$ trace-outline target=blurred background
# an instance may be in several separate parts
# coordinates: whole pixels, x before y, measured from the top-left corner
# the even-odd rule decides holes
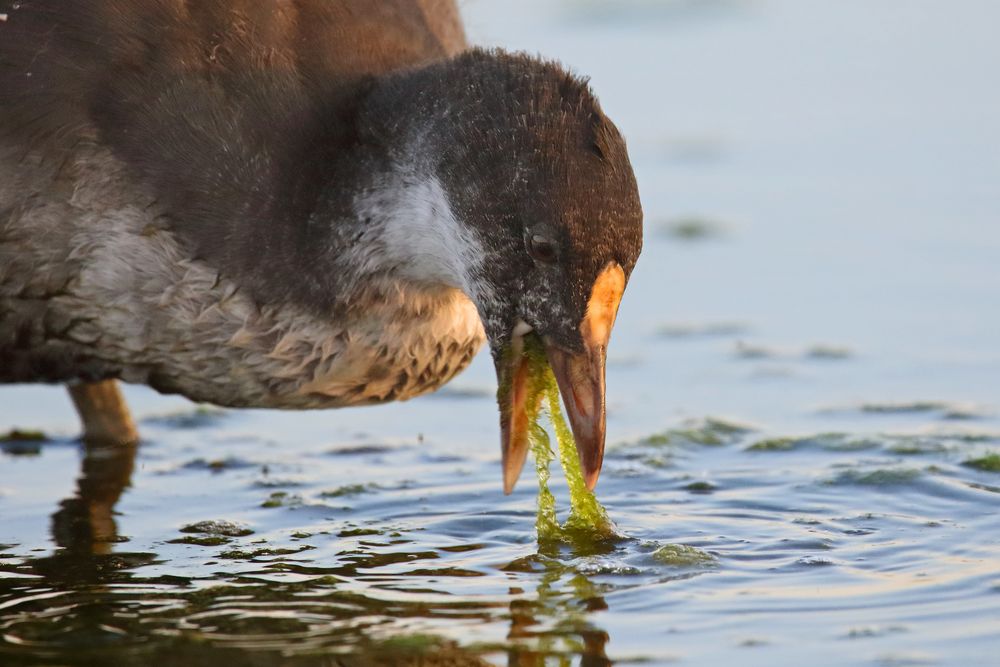
[[[328,598],[347,589],[377,629],[337,635],[351,620],[330,609],[298,613],[294,633],[245,605],[213,599],[199,607],[181,589],[162,592],[188,612],[182,631],[176,618],[151,612],[150,623],[231,651],[297,656],[291,637],[319,652],[414,635],[436,638],[421,650],[447,645],[493,664],[715,662],[739,660],[821,664],[988,664],[1000,645],[1000,519],[1000,140],[1000,4],[986,0],[615,0],[470,0],[461,4],[471,42],[543,54],[589,76],[605,110],[628,140],[646,215],[644,251],[627,291],[612,341],[608,369],[609,453],[598,494],[629,539],[605,550],[538,553],[532,537],[536,489],[529,469],[511,498],[501,496],[494,371],[486,354],[442,392],[404,404],[323,413],[197,412],[185,400],[130,386],[126,392],[147,436],[129,489],[118,504],[118,530],[129,542],[109,549],[154,554],[122,568],[122,587],[170,575],[199,590],[218,584],[284,586],[356,562]],[[81,455],[72,440],[78,426],[63,388],[0,386],[0,428],[42,428],[54,441],[34,448],[10,445],[0,457],[0,544],[0,625],[12,638],[40,631],[27,617],[39,611],[11,578],[36,576],[34,560],[67,550],[51,532],[49,516],[75,489]],[[308,540],[306,555],[223,559],[206,546],[170,543],[184,524],[220,518],[244,522],[271,543]],[[667,562],[653,557],[669,544],[693,545],[711,562]],[[357,528],[401,535],[406,547],[381,538],[343,546]],[[434,562],[415,575],[385,555],[406,552]],[[357,481],[378,490],[347,500],[328,492]],[[132,609],[128,592],[111,586],[102,604]],[[52,587],[53,596],[80,596],[74,584]],[[236,621],[255,620],[253,642]]]

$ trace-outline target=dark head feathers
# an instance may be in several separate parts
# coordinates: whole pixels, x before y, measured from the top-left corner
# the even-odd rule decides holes
[[[374,135],[394,135],[402,129],[396,125],[415,121],[435,124],[439,129],[455,130],[467,126],[475,135],[477,148],[493,133],[507,133],[512,136],[528,131],[536,132],[546,127],[580,130],[572,139],[601,158],[612,149],[613,139],[606,129],[607,119],[589,85],[589,80],[569,72],[556,62],[544,60],[524,53],[512,53],[497,49],[472,49],[454,58],[416,70],[398,72],[383,78],[366,105],[368,129]],[[411,110],[411,120],[396,113],[400,100],[406,100]]]
[[[586,79],[573,75],[559,64],[518,53],[476,49],[444,62],[382,78],[364,103],[359,118],[361,136],[379,144],[395,147],[394,161],[416,161],[416,167],[442,180],[456,216],[482,236],[487,254],[483,279],[520,302],[519,309],[532,325],[548,322],[548,335],[572,347],[595,278],[609,261],[619,262],[628,277],[638,257],[642,242],[642,214],[635,180],[622,135],[603,112]],[[534,264],[526,247],[534,235],[553,241],[560,260],[550,269]],[[486,324],[491,337],[512,326],[513,311],[498,313],[499,321]]]

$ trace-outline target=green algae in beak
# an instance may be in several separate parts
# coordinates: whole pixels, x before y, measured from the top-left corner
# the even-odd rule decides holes
[[[593,489],[597,483],[603,461],[606,423],[605,390],[606,349],[625,285],[625,274],[618,262],[610,261],[595,280],[579,330],[579,349],[568,349],[549,340],[543,351],[540,339],[525,322],[519,321],[511,330],[511,338],[505,347],[493,350],[499,386],[497,395],[500,412],[502,463],[505,495],[511,493],[530,449],[530,424],[536,419],[540,400],[547,397],[554,408],[549,411],[555,425],[562,424],[564,434],[572,432],[581,466],[570,466],[575,470],[582,470],[581,478],[588,489]],[[571,429],[567,429],[558,406],[558,393],[563,397]],[[535,362],[527,360],[528,347],[532,347]],[[561,444],[566,441],[556,428]],[[537,385],[529,391],[529,384]]]
[[[586,485],[573,435],[565,420],[560,406],[559,389],[542,344],[536,336],[526,337],[524,349],[527,377],[526,387],[527,395],[526,404],[532,408],[528,415],[529,420],[528,437],[539,480],[538,514],[536,524],[539,542],[560,542],[574,544],[615,539],[618,534],[606,511]],[[549,466],[554,456],[549,435],[538,421],[543,412],[547,415],[553,427],[559,449],[559,459],[564,471],[570,494],[571,512],[565,524],[560,525],[556,516],[555,499],[548,487],[550,477]]]

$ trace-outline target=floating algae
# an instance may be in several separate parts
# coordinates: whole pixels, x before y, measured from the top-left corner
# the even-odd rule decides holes
[[[574,440],[561,411],[557,384],[540,342],[531,336],[525,340],[525,356],[528,367],[527,405],[529,410],[529,440],[535,460],[539,483],[538,511],[536,526],[539,542],[561,542],[572,543],[601,541],[616,538],[618,534],[606,511],[586,485],[584,481]],[[564,471],[570,492],[571,512],[566,522],[561,526],[556,516],[555,499],[548,487],[550,477],[549,466],[554,456],[548,433],[539,422],[540,413],[545,413],[553,426],[559,449],[559,459]]]
[[[1000,453],[994,452],[979,458],[970,459],[965,461],[962,465],[983,471],[996,473],[1000,472]]]
[[[672,544],[668,544],[660,547],[652,554],[652,558],[660,563],[680,568],[704,566],[714,566],[717,562],[715,557],[706,552],[691,546]]]
[[[6,443],[11,442],[25,443],[26,442],[44,442],[49,439],[42,431],[32,430],[24,430],[16,428],[0,435],[0,442]]]

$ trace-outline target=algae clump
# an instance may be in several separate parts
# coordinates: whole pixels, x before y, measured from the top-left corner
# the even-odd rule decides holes
[[[1000,473],[1000,453],[994,452],[979,458],[966,460],[963,465],[979,470],[989,472]]]
[[[667,544],[657,549],[652,555],[653,559],[663,564],[678,567],[712,566],[716,564],[716,558],[710,554],[694,547],[674,544]]]
[[[540,341],[534,337],[526,337],[524,352],[528,370],[527,403],[529,411],[529,441],[535,461],[539,484],[538,511],[536,526],[539,542],[561,542],[572,543],[600,541],[617,538],[618,534],[605,509],[585,484],[573,436],[563,416],[559,401],[558,387]],[[555,498],[548,487],[550,476],[549,467],[554,455],[548,433],[538,420],[542,413],[548,416],[557,440],[560,463],[564,471],[570,494],[571,512],[565,523],[560,525],[556,515]]]
[[[25,430],[14,428],[7,432],[0,435],[0,442],[44,442],[49,439],[42,431],[34,430]]]

